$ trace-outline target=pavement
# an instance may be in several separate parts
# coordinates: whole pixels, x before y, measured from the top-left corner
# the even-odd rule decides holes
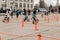
[[[48,16],[47,16],[46,20],[44,20],[45,18],[45,14],[43,18],[42,19],[40,14],[38,14],[37,17],[39,20],[39,22],[37,26],[38,30],[34,30],[34,23],[33,25],[30,19],[30,22],[24,22],[24,27],[23,29],[21,25],[22,23],[22,19],[25,17],[22,15],[21,14],[17,20],[15,16],[14,16],[12,20],[10,17],[10,20],[8,24],[2,22],[2,21],[4,18],[4,16],[0,16],[0,39],[3,40],[38,40],[38,35],[40,32],[41,38],[41,40],[60,40],[60,17],[59,19],[60,15],[60,14],[51,14]],[[53,17],[55,16],[58,15],[58,20],[57,20]],[[28,18],[31,19],[31,16]],[[49,17],[49,22],[48,20]]]

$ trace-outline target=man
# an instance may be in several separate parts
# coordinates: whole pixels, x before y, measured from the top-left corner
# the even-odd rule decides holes
[[[9,23],[10,16],[8,10],[7,10],[3,21],[4,23],[7,19]]]

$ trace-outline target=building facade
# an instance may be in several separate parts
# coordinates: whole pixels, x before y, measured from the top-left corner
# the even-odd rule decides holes
[[[5,9],[6,8],[6,4],[5,0],[0,0],[0,10],[1,8]]]
[[[41,8],[44,8],[45,6],[44,0],[40,0],[40,4],[39,2]]]
[[[25,7],[26,10],[31,9],[35,8],[34,7],[34,0],[0,0],[1,1],[0,4],[0,8],[3,7],[7,8],[10,9],[8,8],[14,9],[18,9],[23,10]],[[4,3],[3,4],[3,2],[4,2]]]

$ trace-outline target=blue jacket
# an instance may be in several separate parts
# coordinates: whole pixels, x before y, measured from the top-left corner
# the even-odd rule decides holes
[[[16,14],[19,14],[19,10],[18,11],[17,9]]]

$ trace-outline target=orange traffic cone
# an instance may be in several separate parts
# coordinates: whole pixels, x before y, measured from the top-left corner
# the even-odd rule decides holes
[[[50,18],[48,16],[48,23],[50,23]]]
[[[58,21],[58,15],[54,15],[55,22],[56,21]]]
[[[46,19],[47,17],[45,15],[44,20],[44,21],[48,20]]]
[[[2,40],[1,36],[0,35],[0,40]]]
[[[41,14],[40,17],[41,18],[42,18]]]
[[[39,20],[37,18],[36,23],[37,25]]]
[[[39,32],[38,35],[38,40],[41,40],[41,36]]]
[[[54,14],[54,19],[56,19],[55,15]]]
[[[56,15],[56,21],[58,21],[58,15]]]
[[[8,19],[7,20],[6,18],[5,23],[8,24]]]
[[[37,23],[35,23],[34,26],[34,30],[38,30],[37,25]]]
[[[22,28],[24,28],[24,19],[22,19]]]

